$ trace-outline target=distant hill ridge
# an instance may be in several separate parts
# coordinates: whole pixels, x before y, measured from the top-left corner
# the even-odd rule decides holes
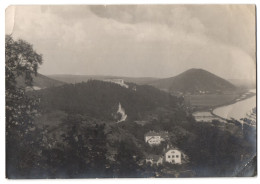
[[[235,86],[226,80],[220,77],[205,70],[201,69],[197,69],[193,68],[193,69],[188,70],[174,77],[162,79],[160,79],[149,84],[160,89],[161,89],[172,92],[193,93],[204,93],[208,92],[229,91],[234,90],[237,88]]]
[[[145,84],[146,84],[153,81],[158,80],[158,78],[146,77],[133,77],[115,76],[97,75],[77,75],[61,74],[57,74],[55,75],[48,75],[48,77],[53,79],[67,83],[75,83],[86,82],[90,80],[100,80],[117,79],[122,79],[126,82],[135,83],[140,85]]]
[[[67,83],[75,83],[86,82],[90,80],[97,80],[118,79],[122,79],[127,82],[135,83],[141,85],[150,85],[162,90],[171,92],[190,93],[213,93],[227,91],[232,91],[236,89],[235,85],[228,81],[214,74],[202,69],[198,69],[192,68],[174,77],[159,79],[160,78],[144,77],[140,78],[128,77],[113,76],[85,75],[53,75],[47,76],[53,79]]]
[[[60,81],[50,78],[39,73],[35,76],[33,74],[33,86],[38,88],[39,89],[47,88],[51,87],[60,86],[66,84],[65,82]],[[18,86],[25,86],[25,81],[23,77],[21,76],[16,79]]]

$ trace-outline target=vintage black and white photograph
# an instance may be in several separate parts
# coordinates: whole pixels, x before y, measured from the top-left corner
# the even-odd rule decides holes
[[[174,4],[99,5],[12,5],[7,8],[5,14],[5,113],[6,179],[17,179],[136,178],[188,178],[221,177],[257,177],[256,114],[256,5],[220,4],[216,5],[190,4],[182,5]]]

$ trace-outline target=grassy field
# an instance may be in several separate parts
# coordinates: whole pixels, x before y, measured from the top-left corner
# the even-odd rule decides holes
[[[185,99],[185,103],[190,105],[194,107],[202,107],[200,108],[206,107],[210,107],[222,105],[229,103],[233,101],[241,95],[238,94],[206,94],[202,95],[188,95],[184,97]]]

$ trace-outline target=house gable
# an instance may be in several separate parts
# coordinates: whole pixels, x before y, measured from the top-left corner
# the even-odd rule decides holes
[[[182,155],[181,151],[180,151],[177,149],[168,149],[165,153],[165,154],[164,158],[166,162],[176,164],[181,164],[182,162],[181,153]]]
[[[151,131],[147,133],[146,133],[144,137],[145,138],[145,142],[149,143],[151,145],[157,145],[161,143],[163,141],[167,140],[168,138],[168,132],[162,132],[164,131],[158,132]]]

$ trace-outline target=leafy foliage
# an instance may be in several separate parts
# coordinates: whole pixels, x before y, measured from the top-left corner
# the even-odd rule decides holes
[[[32,75],[37,74],[38,65],[42,63],[42,56],[36,53],[31,45],[25,41],[21,40],[15,41],[10,35],[6,35],[5,51],[6,63],[5,67],[6,87],[6,139],[7,171],[7,175],[10,170],[26,171],[27,167],[31,167],[32,163],[36,157],[34,148],[38,145],[37,138],[38,137],[36,132],[38,131],[34,125],[33,120],[36,115],[38,115],[37,106],[38,108],[39,99],[32,96],[28,97],[25,92],[25,88],[20,87],[20,89],[16,84],[16,79],[20,76],[24,77],[25,83],[28,87],[32,85]]]
[[[119,142],[118,147],[118,152],[115,158],[116,162],[116,168],[115,172],[116,176],[121,177],[127,178],[132,177],[140,177],[140,172],[141,168],[138,164],[139,161],[143,158],[142,151],[138,149],[134,143],[128,140],[124,140],[124,141]]]

